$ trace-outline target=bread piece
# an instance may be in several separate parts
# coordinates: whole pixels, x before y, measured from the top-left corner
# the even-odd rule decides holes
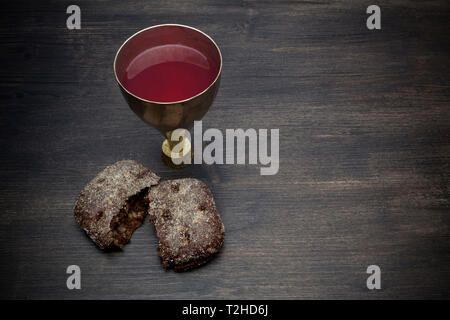
[[[158,254],[162,261],[162,265],[166,268],[172,268],[176,271],[183,271],[200,265],[206,262],[216,253],[220,250],[224,240],[224,227],[217,211],[213,197],[208,187],[202,182],[196,179],[188,178],[183,179],[163,181],[157,186],[150,188],[148,193],[149,203],[149,216],[154,225],[159,242]]]
[[[142,224],[147,213],[148,205],[148,200],[147,196],[149,187],[157,184],[160,178],[150,170],[135,161],[129,160],[122,160],[107,167],[102,171],[82,190],[75,203],[74,212],[75,219],[86,233],[99,248],[104,249],[115,247],[121,248],[129,241],[134,230]]]

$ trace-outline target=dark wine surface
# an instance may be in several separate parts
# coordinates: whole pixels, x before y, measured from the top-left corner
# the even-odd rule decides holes
[[[176,44],[169,44],[148,49],[134,58],[128,66],[121,81],[124,87],[133,94],[144,99],[157,102],[173,102],[188,99],[198,94],[207,88],[214,80],[218,73],[217,66],[209,59],[199,51],[190,47]]]

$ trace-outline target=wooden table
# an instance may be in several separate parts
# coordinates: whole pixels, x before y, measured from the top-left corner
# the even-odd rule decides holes
[[[450,298],[450,37],[449,26],[450,6],[448,1],[380,1],[372,3],[357,1],[170,1],[80,1],[82,30],[66,29],[66,7],[72,3],[61,1],[40,2],[14,1],[2,5],[0,102],[1,135],[0,182],[1,298],[64,299],[124,299],[345,298],[369,299],[392,298]],[[116,50],[127,37],[144,27],[164,23],[177,23],[195,26],[212,36],[221,48],[224,60],[221,88],[212,108],[203,120],[203,128],[280,128],[280,170],[276,176],[261,176],[257,165],[197,165],[178,170],[167,168],[160,160],[161,135],[136,117],[127,106],[114,79],[112,64]],[[208,265],[184,274],[163,270],[156,254],[157,240],[150,222],[139,228],[123,251],[103,253],[86,237],[73,218],[73,204],[82,187],[105,166],[121,159],[136,159],[165,178],[196,177],[206,182],[212,189],[226,229],[226,242],[220,255]],[[366,29],[366,8],[370,3],[381,6],[382,30]],[[78,264],[82,272],[82,290],[66,289],[67,265]],[[367,290],[367,267],[373,264],[380,266],[382,290]]]

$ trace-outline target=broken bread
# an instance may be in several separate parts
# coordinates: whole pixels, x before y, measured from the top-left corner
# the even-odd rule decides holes
[[[156,234],[159,240],[158,254],[161,258],[163,267],[172,268],[176,271],[183,271],[203,264],[221,249],[224,239],[224,227],[215,205],[214,199],[208,187],[200,180],[189,178],[183,179],[162,181],[158,185],[151,188],[148,193],[149,205],[149,218],[154,224]]]
[[[79,195],[74,206],[74,215],[77,222],[96,245],[102,249],[106,249],[115,247],[121,248],[129,241],[134,230],[142,224],[147,214],[148,204],[148,191],[151,186],[157,184],[160,178],[153,172],[137,162],[132,160],[122,160],[107,167],[96,176],[93,180],[89,182]]]

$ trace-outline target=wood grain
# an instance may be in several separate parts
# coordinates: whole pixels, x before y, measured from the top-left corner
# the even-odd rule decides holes
[[[1,298],[60,299],[145,299],[274,298],[278,299],[327,298],[347,299],[450,298],[450,42],[448,1],[377,1],[382,10],[382,31],[368,31],[365,25],[367,3],[359,1],[163,1],[76,1],[82,12],[82,30],[66,30],[66,1],[35,2],[17,1],[2,4],[0,94],[1,146],[0,165],[0,263]],[[224,65],[220,91],[203,124],[205,128],[280,128],[280,172],[274,176],[259,176],[259,166],[198,165],[179,170],[168,169],[160,160],[161,135],[137,118],[127,107],[113,78],[112,63],[116,50],[127,37],[139,29],[159,23],[180,23],[197,27],[213,37],[222,50]],[[122,252],[101,253],[86,237],[73,219],[73,203],[82,187],[105,166],[121,159],[136,159],[164,178],[199,177],[212,188],[226,229],[225,245],[219,257],[207,265],[189,273],[164,272],[156,255],[157,239],[149,222],[139,229]],[[366,268],[375,263],[382,269],[382,291],[366,290]],[[82,269],[82,290],[67,290],[65,268],[74,263]]]

